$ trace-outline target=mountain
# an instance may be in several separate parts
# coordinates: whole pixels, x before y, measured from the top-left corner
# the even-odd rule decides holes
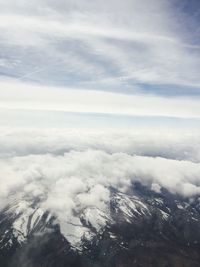
[[[90,206],[78,212],[74,211],[74,216],[69,219],[61,220],[49,212],[41,208],[41,204],[39,199],[30,199],[19,196],[13,195],[8,206],[3,209],[0,214],[0,266],[5,267],[109,267],[158,267],[195,267],[200,266],[200,200],[198,197],[190,198],[185,198],[179,195],[171,193],[162,187],[161,192],[155,192],[144,186],[139,183],[135,183],[132,189],[128,194],[117,191],[116,189],[110,188],[110,202],[107,210],[101,210],[94,206]]]

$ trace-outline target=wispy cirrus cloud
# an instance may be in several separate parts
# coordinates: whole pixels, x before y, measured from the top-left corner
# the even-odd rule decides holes
[[[162,84],[199,87],[199,77],[198,73],[200,52],[199,47],[188,40],[184,39],[187,28],[183,31],[183,25],[180,21],[182,15],[178,10],[174,11],[171,1],[146,1],[141,4],[137,1],[127,1],[123,4],[119,1],[108,1],[104,3],[96,0],[92,4],[88,1],[66,1],[56,4],[51,1],[41,1],[37,4],[30,4],[26,2],[15,3],[9,0],[7,4],[1,3],[2,8],[0,14],[1,19],[0,28],[3,37],[1,41],[2,50],[5,58],[9,58],[11,62],[17,59],[19,63],[14,69],[4,67],[4,76],[15,75],[19,78],[50,84],[60,84],[68,86],[78,86],[86,87],[95,82],[97,89],[101,90],[102,83],[109,90],[114,90],[115,86],[131,87],[135,84]]]
[[[189,118],[199,118],[199,91],[200,47],[197,42],[196,31],[190,31],[197,21],[195,19],[191,20],[189,13],[185,12],[181,5],[168,0],[137,1],[115,1],[111,0],[104,2],[98,0],[92,1],[62,1],[58,3],[48,0],[37,1],[31,4],[26,1],[16,2],[12,0],[0,1],[0,32],[1,36],[0,45],[1,52],[0,69],[0,82],[1,90],[0,106],[5,109],[43,110],[90,113],[116,114],[136,116],[155,116]]]

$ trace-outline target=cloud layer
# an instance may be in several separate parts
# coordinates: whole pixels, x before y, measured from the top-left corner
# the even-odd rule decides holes
[[[191,118],[200,118],[200,107],[198,98],[188,97],[165,98],[167,97],[149,95],[138,93],[132,94],[128,94],[80,89],[64,89],[60,88],[39,86],[21,83],[17,82],[13,83],[5,82],[0,82],[0,86],[4,89],[0,93],[0,108],[9,109],[32,110],[57,111],[88,113],[115,114],[137,116],[159,116],[168,117]]]
[[[200,194],[200,181],[199,177],[200,169],[200,144],[198,140],[199,133],[188,134],[174,132],[170,134],[163,132],[156,134],[150,133],[145,135],[140,131],[124,133],[86,131],[81,132],[76,130],[67,131],[55,130],[50,134],[44,131],[27,132],[4,130],[1,146],[1,154],[0,166],[1,170],[0,179],[0,188],[1,208],[9,202],[9,198],[18,196],[33,199],[37,198],[41,199],[41,207],[50,211],[60,217],[72,216],[74,210],[79,211],[89,206],[95,206],[103,210],[107,209],[109,200],[109,188],[113,187],[123,192],[128,192],[132,183],[137,180],[155,190],[161,187],[166,188],[173,193],[178,193],[185,196],[191,196]]]

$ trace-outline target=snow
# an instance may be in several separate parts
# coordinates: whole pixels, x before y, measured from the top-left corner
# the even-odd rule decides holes
[[[16,200],[12,200],[11,203],[12,205],[9,206],[6,211],[6,215],[7,217],[12,219],[13,221],[12,228],[14,237],[17,238],[17,239],[19,243],[23,243],[32,230],[35,228],[41,219],[44,213],[45,212],[41,209],[36,207],[32,207],[31,202],[24,199],[19,199],[18,201]]]
[[[39,207],[37,210],[33,212],[31,219],[30,225],[30,229],[33,229],[37,224],[40,220],[43,214],[44,214],[43,209],[42,211]]]
[[[112,224],[113,222],[110,210],[110,206],[109,205],[103,210],[91,206],[86,208],[75,215],[71,215],[66,218],[64,214],[62,218],[57,218],[57,222],[58,222],[60,226],[61,232],[71,245],[74,248],[81,249],[81,244],[83,239],[90,240],[93,238],[96,233],[100,233],[105,227],[108,223]],[[7,216],[13,219],[12,229],[13,231],[13,235],[18,239],[19,243],[23,243],[31,232],[33,232],[43,217],[45,211],[35,205],[35,207],[31,200],[24,199],[20,197],[18,200],[14,199],[11,200],[10,205],[6,212]],[[122,193],[119,193],[113,196],[115,204],[116,211],[123,213],[126,221],[131,222],[131,218],[141,216],[148,213],[148,208],[137,196],[131,197],[126,195]],[[49,222],[52,217],[53,216],[49,213],[47,217],[43,222],[45,225]],[[111,234],[111,238],[115,238],[115,236]]]
[[[109,234],[111,239],[116,239],[116,235],[114,235],[114,234],[110,232]]]
[[[101,233],[106,226],[106,225],[113,224],[115,219],[112,215],[109,204],[107,207],[102,210],[92,206],[86,208],[68,216],[63,213],[63,217],[55,220],[60,226],[61,232],[71,245],[71,247],[79,250],[80,252],[83,245],[83,240],[91,240],[97,233]],[[6,212],[6,216],[10,217],[13,221],[12,228],[14,237],[18,239],[19,243],[23,243],[30,233],[34,232],[41,221],[43,219],[42,227],[45,229],[45,227],[53,216],[49,213],[45,219],[44,215],[45,211],[40,208],[36,205],[32,205],[31,200],[19,199],[19,201],[13,200]],[[151,206],[155,205],[164,220],[168,220],[169,214],[163,211],[160,206],[163,205],[163,200],[159,198],[154,199],[151,205],[145,205],[142,198],[141,199],[136,196],[130,196],[123,193],[116,193],[111,196],[111,202],[112,208],[114,208],[116,213],[119,213],[126,222],[130,223],[140,217],[151,215]],[[114,239],[117,237],[112,233],[110,231],[110,238]],[[177,203],[178,209],[184,209],[181,204]],[[4,235],[10,234],[7,230]],[[156,204],[158,202],[160,210]],[[192,220],[196,220],[193,216]],[[12,243],[7,243],[8,245]]]
[[[84,211],[83,215],[82,215],[84,219],[85,219],[87,223],[92,225],[92,227],[93,227],[98,231],[103,227],[106,225],[107,221],[111,220],[110,219],[110,217],[105,214],[106,213],[102,211],[95,207],[93,208],[88,208]],[[109,212],[107,209],[107,214],[109,214]]]
[[[73,223],[74,220],[70,221],[62,221],[64,220],[60,221],[59,222],[61,230],[61,232],[65,237],[71,245],[72,247],[77,248],[79,249],[81,245],[81,241],[84,236],[88,231],[88,229],[81,224],[79,220],[79,223],[77,224]],[[75,220],[76,222],[76,219]],[[89,235],[88,236],[89,238]]]
[[[80,250],[82,245],[81,242],[83,239],[90,240],[94,236],[95,232],[99,232],[105,227],[106,223],[110,220],[109,216],[104,212],[94,207],[90,207],[84,210],[83,210],[79,217],[71,217],[70,220],[60,220],[59,222],[61,230],[61,232],[66,238],[70,243],[72,247]],[[84,221],[85,223],[82,222]]]
[[[160,198],[156,198],[155,200],[158,204],[163,205],[163,200]]]
[[[161,210],[160,211],[162,215],[163,219],[167,220],[169,216],[169,214]]]
[[[17,219],[15,220],[13,224],[13,228],[17,231],[22,235],[25,237],[29,234],[29,229],[28,224],[29,226],[29,220],[31,217],[31,215],[34,215],[35,210],[33,208],[29,207],[27,207],[26,211],[25,211],[19,215]],[[34,220],[33,223],[31,222],[30,225],[30,227],[32,223],[33,225],[34,224]],[[35,219],[35,216],[32,217]],[[32,218],[31,220],[32,221]]]
[[[141,201],[136,197],[130,197],[124,194],[121,194],[121,193],[116,196],[115,197],[117,204],[118,210],[120,210],[125,216],[126,221],[129,222],[132,217],[138,216],[142,216],[148,214],[149,214],[149,210],[147,206]]]
[[[184,209],[184,208],[181,204],[177,204],[177,207],[180,209]]]

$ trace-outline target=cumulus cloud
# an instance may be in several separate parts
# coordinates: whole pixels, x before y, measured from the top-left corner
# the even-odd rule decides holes
[[[1,207],[7,204],[10,197],[24,197],[30,199],[40,199],[40,205],[43,209],[48,210],[60,218],[70,218],[74,212],[79,212],[87,207],[94,206],[102,210],[107,210],[109,201],[109,188],[112,187],[123,192],[128,192],[131,186],[134,182],[139,181],[153,190],[159,192],[163,186],[173,193],[177,193],[185,196],[192,196],[200,193],[200,181],[199,177],[200,169],[199,143],[196,143],[198,132],[191,135],[178,133],[168,134],[164,132],[157,134],[150,133],[145,135],[140,132],[129,132],[129,135],[124,133],[85,131],[81,132],[75,130],[67,131],[55,130],[50,134],[44,131],[27,132],[4,130],[4,138],[1,144],[0,177],[0,189]],[[21,139],[22,143],[17,141]]]

